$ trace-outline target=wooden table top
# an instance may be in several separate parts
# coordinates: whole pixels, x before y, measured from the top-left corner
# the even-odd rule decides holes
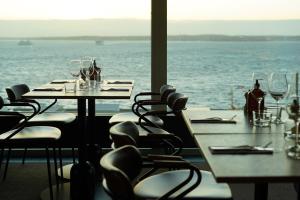
[[[249,121],[242,110],[199,110],[184,110],[182,113],[183,118],[189,130],[192,135],[219,134],[233,134],[256,133],[283,133],[284,129],[284,124],[278,125],[272,124],[271,127],[266,127],[262,128],[253,126],[254,125],[249,124]],[[229,119],[235,115],[237,116],[233,119],[237,122],[235,123],[202,123],[204,122],[198,123],[192,123],[189,119],[202,119],[212,117],[219,117]]]
[[[219,182],[242,182],[246,183],[268,182],[299,182],[300,178],[300,161],[288,158],[284,149],[285,143],[283,134],[275,133],[269,134],[231,134],[209,135],[194,135],[195,140],[200,148],[201,152],[206,160],[212,171],[216,180]],[[272,140],[270,147],[274,147],[275,149],[273,154],[268,154],[226,155],[222,154],[222,155],[211,154],[208,146],[253,145],[262,145],[266,144]]]
[[[64,84],[46,84],[38,88],[60,88],[63,90],[61,91],[31,91],[23,95],[23,97],[27,98],[42,99],[130,99],[132,93],[133,87],[133,82],[132,80],[132,84],[104,84],[100,87],[104,89],[104,92],[99,89],[82,90],[78,90],[74,93],[70,92],[71,93],[66,93],[63,88],[64,88]],[[110,88],[117,88],[128,89],[128,91],[105,91],[105,90]]]

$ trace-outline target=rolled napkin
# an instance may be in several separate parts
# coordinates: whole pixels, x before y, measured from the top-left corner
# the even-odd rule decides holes
[[[114,92],[119,91],[122,92],[120,91],[125,92],[129,91],[129,89],[127,88],[101,88],[101,91],[109,91]]]
[[[132,82],[130,81],[108,81],[107,84],[132,84]]]
[[[191,123],[228,123],[233,124],[237,123],[234,119],[230,118],[232,119],[226,119],[218,117],[213,117],[209,118],[195,119],[190,119]]]
[[[70,83],[75,82],[75,80],[54,80],[50,83],[53,84],[59,84]]]
[[[210,146],[209,149],[210,150],[212,154],[272,154],[273,152],[273,148],[264,147],[258,146],[243,145],[239,146]]]
[[[36,88],[32,90],[35,91],[63,91],[63,88],[45,88],[47,87],[43,88],[42,87],[40,88]]]

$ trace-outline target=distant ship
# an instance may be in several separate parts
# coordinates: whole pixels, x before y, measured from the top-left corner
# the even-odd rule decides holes
[[[97,45],[104,45],[104,41],[102,40],[96,40],[95,43]]]
[[[29,40],[22,40],[18,42],[18,45],[23,46],[31,46],[32,44],[33,43]]]

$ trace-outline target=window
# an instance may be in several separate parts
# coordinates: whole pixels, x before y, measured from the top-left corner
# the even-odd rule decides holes
[[[32,88],[51,81],[55,79],[71,79],[70,70],[75,67],[79,70],[79,66],[72,64],[71,60],[78,59],[84,56],[89,56],[96,57],[97,62],[103,69],[104,78],[109,79],[135,79],[135,87],[134,92],[145,90],[150,90],[150,64],[151,60],[150,37],[151,0],[131,0],[127,1],[117,0],[87,0],[83,1],[59,0],[44,1],[32,0],[22,1],[12,0],[3,2],[0,8],[0,56],[1,80],[0,84],[2,96],[6,96],[5,91],[5,87],[20,83],[26,83]],[[116,101],[115,103],[120,103],[120,108],[129,108],[132,102],[126,101]],[[71,103],[66,100],[60,100],[60,107],[68,108]],[[110,103],[110,101],[98,102],[101,103]],[[100,41],[97,46],[96,41]]]
[[[186,93],[189,97],[189,107],[200,106],[205,106],[213,108],[242,108],[245,102],[243,93],[252,87],[251,73],[257,71],[268,73],[274,71],[285,71],[289,73],[299,70],[300,62],[300,2],[295,0],[290,1],[280,0],[246,0],[242,1],[228,0],[188,0],[184,1],[173,0],[168,2],[168,82],[176,86],[178,90]],[[267,100],[271,103],[276,102],[268,95]]]

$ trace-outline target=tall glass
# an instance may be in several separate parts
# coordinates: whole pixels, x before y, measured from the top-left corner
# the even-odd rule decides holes
[[[80,72],[82,76],[82,78],[84,79],[87,89],[89,86],[90,82],[90,78],[94,72],[94,68],[92,62],[92,60],[91,59],[87,59],[83,58],[85,59],[81,59],[81,67]]]
[[[280,114],[280,110],[279,101],[285,97],[288,91],[288,83],[286,73],[272,73],[269,75],[268,82],[268,89],[271,96],[276,100],[277,106],[277,112],[276,117],[274,121],[275,124],[281,124],[282,122]]]
[[[257,108],[258,116],[262,115],[261,114],[262,100],[263,100],[267,93],[266,94],[267,88],[267,82],[266,84],[267,79],[267,75],[264,73],[256,72],[252,74],[252,78],[254,87],[259,87],[257,88],[263,91],[260,95],[254,94],[252,94],[253,96],[256,100],[258,104],[258,110]],[[259,85],[260,86],[256,86],[257,82]],[[256,90],[252,90],[253,92]],[[259,117],[258,118],[259,120]]]
[[[289,100],[286,107],[286,110],[289,116],[289,118],[293,120],[295,124],[295,128],[291,130],[295,132],[295,140],[294,145],[287,148],[287,155],[292,158],[296,159],[300,159],[300,154],[299,135],[299,119],[300,115],[299,102],[299,96],[297,95],[292,94],[289,96]]]

